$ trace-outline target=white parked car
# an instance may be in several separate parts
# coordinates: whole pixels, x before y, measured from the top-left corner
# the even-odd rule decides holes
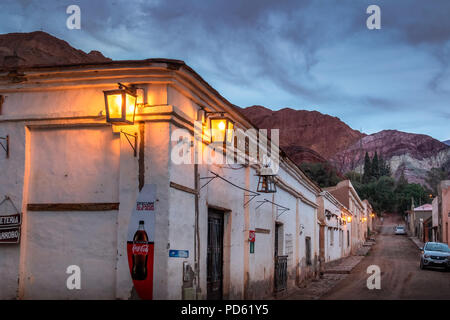
[[[395,234],[398,235],[406,235],[406,231],[404,226],[396,226],[395,229]]]

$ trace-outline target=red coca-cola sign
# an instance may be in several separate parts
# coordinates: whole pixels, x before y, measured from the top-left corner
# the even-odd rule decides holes
[[[132,247],[132,254],[135,255],[147,255],[149,251],[149,245],[147,244],[133,244]]]
[[[138,195],[134,209],[130,218],[127,240],[127,250],[128,260],[131,278],[135,289],[141,299],[153,299],[154,259],[155,223],[155,215],[156,185],[145,185]]]

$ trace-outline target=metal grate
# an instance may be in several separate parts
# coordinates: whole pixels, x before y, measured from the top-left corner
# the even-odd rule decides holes
[[[287,285],[287,260],[288,256],[278,256],[276,257],[275,258],[275,281],[274,285],[275,287],[275,291],[278,292],[286,289]]]

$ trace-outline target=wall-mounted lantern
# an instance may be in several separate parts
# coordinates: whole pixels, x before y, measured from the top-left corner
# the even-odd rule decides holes
[[[111,90],[104,91],[106,114],[107,122],[118,125],[123,125],[134,124],[135,113],[136,107],[137,97],[136,88],[131,87],[131,88],[119,83],[119,89]]]
[[[225,115],[225,112],[207,112],[204,108],[200,108],[197,120],[202,120],[204,134],[203,135],[206,142],[231,145],[233,143],[234,131],[234,122],[230,118]],[[209,129],[207,128],[209,123]]]
[[[374,212],[373,214],[372,212],[370,216],[372,217],[370,218],[372,218],[376,217],[375,216]]]
[[[351,217],[350,215],[346,217],[347,222],[350,223],[351,223],[352,219],[352,215]]]
[[[268,193],[276,193],[277,191],[275,180],[275,175],[261,175],[260,174],[257,188],[257,192]]]
[[[329,210],[325,210],[325,215],[328,220],[330,220],[332,216],[332,214]]]
[[[222,143],[230,145],[233,141],[234,127],[234,122],[227,117],[226,118],[222,112],[220,117],[215,116],[209,119],[210,123],[210,131],[211,143]]]

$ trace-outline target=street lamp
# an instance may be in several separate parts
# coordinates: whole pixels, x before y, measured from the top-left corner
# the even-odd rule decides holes
[[[226,118],[222,112],[221,115],[222,116],[210,118],[210,127],[211,133],[210,135],[211,139],[211,143],[224,143],[230,145],[233,141],[234,122],[227,117]]]
[[[136,107],[137,97],[136,88],[129,88],[124,85],[119,83],[119,89],[103,91],[104,92],[106,115],[106,121],[113,124],[120,125],[130,125],[134,124],[135,113]]]
[[[275,176],[273,175],[260,175],[258,181],[257,192],[268,193],[276,193],[277,191],[276,185],[275,182]]]

